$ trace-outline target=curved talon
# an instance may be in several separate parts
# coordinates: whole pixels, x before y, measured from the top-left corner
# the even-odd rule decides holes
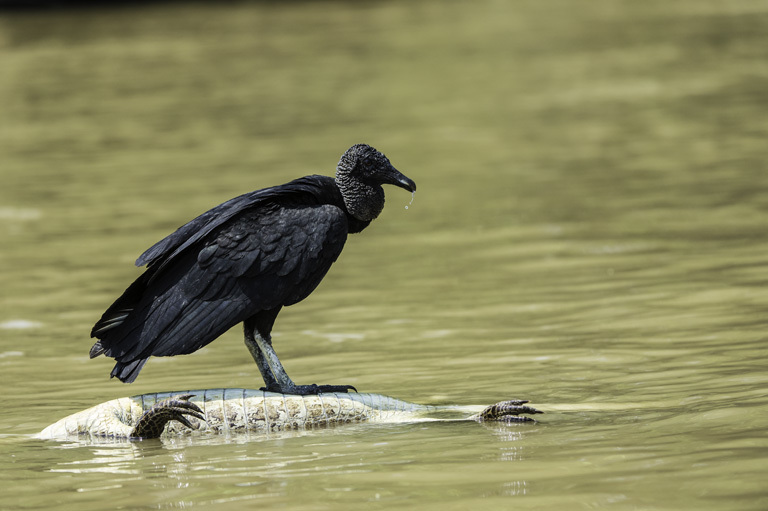
[[[168,422],[174,420],[191,429],[195,427],[188,419],[187,416],[205,421],[203,410],[189,400],[194,394],[185,394],[171,397],[156,403],[142,414],[131,433],[130,437],[134,439],[140,439],[159,438]]]
[[[336,392],[343,393],[347,393],[351,390],[352,391],[357,392],[357,390],[354,386],[350,385],[312,385],[318,389],[318,393],[331,393]]]
[[[487,421],[520,422],[536,422],[533,418],[524,416],[521,414],[541,414],[542,412],[532,407],[526,406],[527,400],[510,400],[497,403],[486,408],[481,412],[472,418],[480,422]]]

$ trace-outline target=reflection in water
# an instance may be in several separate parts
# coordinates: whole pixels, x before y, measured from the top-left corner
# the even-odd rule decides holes
[[[520,425],[497,423],[484,423],[485,429],[491,429],[495,435],[502,444],[499,447],[499,457],[502,461],[513,462],[521,462],[524,458],[525,444],[523,443],[524,435],[524,431],[520,429]],[[527,494],[527,480],[515,480],[504,483],[499,494],[509,496],[521,496]]]
[[[521,473],[527,433],[535,431],[535,424],[482,425],[475,423],[432,422],[423,424],[404,424],[390,425],[360,424],[307,432],[291,432],[268,436],[222,435],[178,438],[113,445],[60,444],[51,450],[65,452],[58,463],[47,470],[53,473],[70,473],[86,479],[75,489],[79,494],[107,493],[119,489],[130,493],[137,484],[147,484],[155,491],[170,492],[160,508],[177,508],[192,505],[208,505],[248,500],[270,500],[295,499],[297,491],[320,485],[324,494],[338,497],[391,503],[400,501],[403,491],[421,493],[444,484],[429,474],[440,466],[449,467],[457,455],[498,461],[515,466],[512,473]],[[484,483],[482,490],[487,496],[520,496],[528,494],[527,479],[510,480],[501,468],[498,476],[491,480],[492,490]],[[456,478],[457,488],[465,485],[460,464],[455,475],[444,474],[449,480]],[[103,479],[89,479],[88,474],[111,474],[108,485]],[[429,452],[420,447],[426,440],[433,445]],[[203,487],[220,488],[213,493]],[[201,486],[201,476],[207,483]]]
[[[522,433],[519,431],[513,431],[509,429],[504,429],[497,427],[495,432],[500,441],[507,443],[516,443],[509,446],[505,445],[500,448],[500,458],[505,461],[518,461],[523,459],[523,451],[524,447],[519,443],[522,438]],[[504,426],[502,423],[497,426]]]
[[[508,496],[521,496],[527,494],[527,482],[524,480],[520,481],[512,481],[503,485],[503,490],[501,494]]]
[[[45,442],[55,449],[65,449],[76,450],[77,456],[90,455],[81,459],[65,461],[49,469],[52,472],[61,472],[82,473],[97,472],[119,474],[141,474],[136,460],[167,454],[167,450],[160,441],[131,442],[119,441],[107,438],[91,438],[88,442],[88,446],[84,447],[82,442],[56,444],[55,442]]]
[[[125,446],[114,446],[108,449],[93,449],[90,451],[93,457],[89,459],[70,461],[63,463],[57,467],[49,469],[52,472],[62,472],[77,473],[100,472],[118,474],[139,474],[140,472],[136,465],[137,449],[130,445]]]

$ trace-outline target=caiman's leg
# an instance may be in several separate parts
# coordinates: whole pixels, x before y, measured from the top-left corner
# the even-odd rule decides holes
[[[537,414],[544,413],[531,407],[524,405],[529,401],[521,400],[511,400],[497,403],[486,408],[479,414],[469,417],[479,422],[491,421],[512,422],[536,422],[532,418],[520,415],[523,414]]]
[[[189,428],[194,429],[194,427],[185,416],[187,415],[201,420],[205,420],[202,410],[196,405],[188,401],[194,395],[190,394],[174,396],[156,403],[142,414],[131,433],[130,437],[133,439],[144,439],[159,438],[162,433],[167,422],[175,420]]]
[[[287,374],[272,345],[270,332],[280,308],[268,311],[264,311],[248,319],[244,323],[245,343],[260,370],[266,386],[262,390],[286,394],[303,395],[316,394],[324,392],[347,392],[351,390],[357,391],[352,385],[295,385]]]

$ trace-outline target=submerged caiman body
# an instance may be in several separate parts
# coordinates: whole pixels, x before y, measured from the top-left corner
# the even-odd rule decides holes
[[[507,401],[490,406],[472,415],[472,407],[437,407],[420,405],[377,394],[353,393],[329,393],[302,396],[281,394],[249,389],[226,388],[145,394],[108,401],[64,418],[44,429],[37,437],[47,439],[66,439],[75,437],[130,438],[189,434],[193,432],[232,433],[245,432],[264,432],[306,428],[356,422],[409,422],[437,419],[429,416],[448,410],[456,411],[456,419],[497,420],[524,422],[532,419],[517,415],[523,413],[541,413],[534,409],[523,405],[524,401]],[[154,421],[148,429],[145,423]]]

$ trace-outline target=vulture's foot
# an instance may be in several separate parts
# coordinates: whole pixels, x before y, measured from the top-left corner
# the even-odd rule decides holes
[[[166,424],[171,420],[175,420],[189,428],[194,429],[194,427],[189,421],[186,416],[194,417],[201,420],[205,420],[202,410],[196,405],[188,401],[194,395],[190,394],[174,396],[156,403],[142,414],[131,433],[131,439],[142,439],[159,438],[163,431]]]
[[[298,385],[286,386],[272,385],[265,387],[263,387],[259,390],[284,394],[299,395],[315,395],[323,393],[347,393],[350,391],[358,392],[354,386],[348,385],[320,385],[312,384],[310,385]]]
[[[500,422],[535,422],[534,419],[523,415],[526,414],[539,414],[543,412],[531,407],[524,405],[529,402],[525,400],[510,400],[497,403],[486,408],[478,414],[471,418],[479,422],[493,421]]]

